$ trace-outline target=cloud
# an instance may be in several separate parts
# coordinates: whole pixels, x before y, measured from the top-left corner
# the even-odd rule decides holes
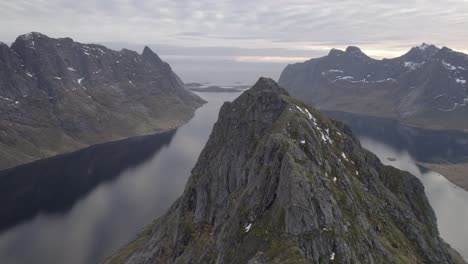
[[[424,42],[449,47],[456,50],[467,50],[468,36],[466,32],[466,23],[468,19],[468,3],[463,0],[397,0],[393,1],[379,0],[256,0],[221,1],[217,0],[178,1],[160,0],[80,0],[17,0],[0,2],[0,40],[11,43],[18,35],[32,31],[38,31],[53,37],[71,37],[81,42],[124,43],[126,47],[147,44],[162,47],[167,51],[173,47],[167,56],[210,56],[231,57],[237,61],[288,62],[295,57],[299,60],[324,55],[332,48],[344,49],[347,45],[356,45],[375,58],[399,56],[411,47]]]
[[[34,30],[41,31],[53,36],[70,36],[86,41],[123,41],[137,43],[157,43],[176,44],[181,40],[186,41],[186,45],[223,46],[236,46],[251,47],[255,44],[263,46],[286,46],[291,42],[331,42],[345,44],[358,42],[365,42],[383,46],[386,42],[395,43],[410,42],[412,44],[424,41],[441,43],[461,48],[468,40],[465,27],[468,20],[468,4],[464,1],[447,0],[443,1],[423,0],[396,1],[370,0],[341,0],[321,1],[299,0],[220,1],[206,0],[193,1],[141,0],[85,0],[81,1],[59,0],[18,0],[14,1],[1,1],[0,6],[0,37],[9,42],[17,35]]]

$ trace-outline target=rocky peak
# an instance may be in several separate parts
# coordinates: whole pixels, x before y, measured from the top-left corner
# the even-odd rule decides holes
[[[349,58],[358,59],[357,61],[369,60],[370,58],[364,53],[363,53],[361,49],[355,46],[348,46],[344,51],[337,49],[331,49],[328,55],[329,57],[334,58]]]
[[[203,103],[202,99],[185,89],[182,82],[166,63],[162,63],[159,57],[149,49],[145,49],[144,55],[129,50],[115,51],[101,45],[76,43],[70,38],[51,38],[39,33],[28,33],[17,38],[10,48],[0,44],[0,97],[0,107],[5,115],[0,116],[0,130],[7,131],[9,135],[0,137],[0,149],[5,150],[0,153],[0,168],[24,162],[54,154],[75,150],[80,147],[121,138],[151,133],[176,127],[192,117],[193,111]],[[43,132],[36,127],[51,129]],[[25,141],[20,139],[25,137],[31,140]],[[43,138],[50,138],[53,142],[48,141]]]
[[[390,167],[383,166],[376,157],[363,149],[344,125],[329,119],[316,110],[285,94],[279,86],[270,79],[261,78],[255,85],[231,103],[224,104],[208,141],[197,162],[183,194],[167,213],[147,229],[141,237],[107,261],[113,263],[318,263],[457,263],[449,248],[439,237],[434,214],[425,196],[421,182],[414,176]]]
[[[328,56],[340,56],[344,54],[344,51],[343,51],[339,49],[332,48],[329,53]]]
[[[434,45],[430,44],[422,43],[421,45],[411,48],[409,52],[408,52],[404,55],[401,57],[409,61],[420,63],[428,60],[436,54],[440,49]]]
[[[155,53],[147,46],[145,46],[142,53],[143,58],[148,59],[150,61],[154,62],[158,64],[162,63],[162,61],[159,56]]]
[[[283,94],[287,95],[288,93],[282,88],[273,80],[270,78],[261,77],[256,83],[250,90],[250,91],[255,92],[271,92],[276,93]]]
[[[359,55],[363,54],[363,53],[360,48],[359,48],[355,46],[348,46],[346,49],[346,53],[353,54],[359,54]]]
[[[27,40],[33,40],[39,38],[47,38],[49,37],[39,32],[30,32],[19,36],[18,38],[20,39]]]

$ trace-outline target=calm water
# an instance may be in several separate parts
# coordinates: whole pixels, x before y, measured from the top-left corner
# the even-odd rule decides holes
[[[4,231],[0,234],[0,263],[68,263],[72,264],[93,263],[104,258],[129,241],[146,225],[165,211],[181,193],[200,152],[207,140],[217,116],[220,107],[224,101],[232,101],[239,93],[199,93],[208,103],[198,110],[190,122],[178,129],[163,135],[144,137],[96,146],[89,150],[42,161],[38,163],[15,169],[10,175],[27,175],[26,180],[30,180],[32,171],[39,175],[53,175],[59,183],[54,186],[49,182],[34,182],[52,189],[34,190],[42,197],[48,195],[54,197],[36,202],[37,206],[29,210],[31,215],[18,215],[15,224],[3,224]],[[463,143],[464,138],[447,137],[444,133],[439,136],[431,135],[430,139],[445,143],[422,151],[418,151],[427,134],[422,132],[403,129],[396,124],[388,124],[381,120],[365,120],[358,117],[353,117],[355,134],[360,137],[363,146],[377,154],[383,162],[411,172],[420,178],[426,187],[426,192],[438,218],[439,229],[443,238],[468,260],[468,193],[450,183],[442,176],[433,172],[423,172],[416,166],[414,156],[430,159],[457,159],[465,154],[463,144],[460,148],[457,143]],[[96,182],[89,181],[97,175],[100,180]],[[386,158],[397,158],[393,162]],[[43,203],[55,205],[45,207]],[[68,181],[60,178],[73,179]],[[47,191],[53,190],[52,195]],[[16,208],[14,203],[11,208]]]
[[[105,168],[98,175],[106,179],[100,185],[82,194],[81,198],[71,199],[66,187],[74,188],[72,183],[64,181],[68,186],[49,186],[49,188],[63,188],[62,192],[55,192],[53,199],[60,205],[47,209],[47,213],[42,213],[2,232],[0,236],[0,263],[67,263],[71,264],[94,263],[97,259],[101,260],[132,239],[142,228],[164,212],[182,192],[190,172],[207,140],[218,114],[219,109],[224,101],[230,101],[237,97],[240,93],[199,93],[208,103],[196,111],[194,118],[174,132],[170,132],[165,137],[155,136],[120,142],[117,147],[104,144],[96,146],[97,150],[89,151],[70,157],[59,157],[43,161],[32,169],[28,167],[22,169],[24,174],[30,173],[36,167],[40,167],[43,175],[58,175],[64,178],[76,178],[76,175],[87,177],[89,170],[98,170],[101,163]],[[66,162],[63,168],[73,167],[73,159],[78,163],[72,169],[48,170],[47,167]],[[59,202],[65,199],[72,204],[66,204]],[[148,155],[148,145],[154,149]],[[40,190],[41,195],[48,190]],[[113,170],[112,164],[119,169]]]

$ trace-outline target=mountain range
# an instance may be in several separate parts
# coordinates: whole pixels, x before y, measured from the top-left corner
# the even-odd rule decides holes
[[[40,33],[32,32],[18,37],[11,46],[0,42],[0,137],[0,169],[61,153],[72,151],[89,145],[138,135],[151,134],[167,130],[181,125],[193,116],[194,111],[205,102],[201,98],[184,88],[184,84],[172,70],[170,66],[159,58],[150,48],[145,47],[142,54],[126,49],[119,51],[111,50],[101,45],[77,43],[70,38],[54,39]]]
[[[340,122],[329,119],[320,112],[292,97],[271,79],[261,78],[255,85],[232,102],[223,105],[208,141],[193,170],[183,194],[163,216],[150,225],[132,242],[108,259],[105,263],[243,263],[256,264],[279,263],[464,263],[460,256],[439,237],[435,215],[426,197],[422,183],[413,175],[382,164],[375,155],[363,149],[348,127]]]
[[[312,59],[306,62],[289,65],[282,72],[278,83],[286,88],[292,95],[303,99],[308,103],[320,109],[350,112],[397,119],[408,125],[436,129],[452,129],[468,131],[468,82],[468,56],[445,47],[441,48],[425,43],[414,48],[398,58],[377,60],[369,57],[358,48],[350,46],[345,51],[332,49],[327,56]]]

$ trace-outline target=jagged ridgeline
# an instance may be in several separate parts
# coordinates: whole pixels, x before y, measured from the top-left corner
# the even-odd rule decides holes
[[[356,47],[349,47],[344,51],[332,49],[327,56],[311,59],[305,62],[288,65],[283,71],[279,80],[279,84],[286,88],[292,95],[301,98],[307,103],[319,109],[352,112],[375,116],[397,119],[413,126],[437,129],[452,129],[468,131],[468,123],[467,119],[468,111],[468,55],[445,47],[439,49],[433,45],[423,44],[413,48],[405,54],[397,58],[377,60],[369,57]]]
[[[202,99],[184,88],[183,83],[167,63],[163,61],[149,48],[145,47],[142,54],[125,49],[116,52],[101,45],[77,43],[70,38],[54,39],[39,33],[30,33],[18,37],[10,47],[0,41],[0,170],[9,167],[37,159],[75,150],[93,144],[139,135],[152,134],[176,127],[184,123],[192,117],[195,110],[204,103]]]
[[[434,213],[426,197],[422,183],[413,175],[381,164],[377,157],[362,148],[346,126],[327,117],[290,96],[271,79],[261,78],[253,87],[231,103],[224,103],[209,139],[196,164],[183,194],[166,213],[143,231],[137,239],[108,259],[108,263],[463,263],[462,259],[439,236]]]

